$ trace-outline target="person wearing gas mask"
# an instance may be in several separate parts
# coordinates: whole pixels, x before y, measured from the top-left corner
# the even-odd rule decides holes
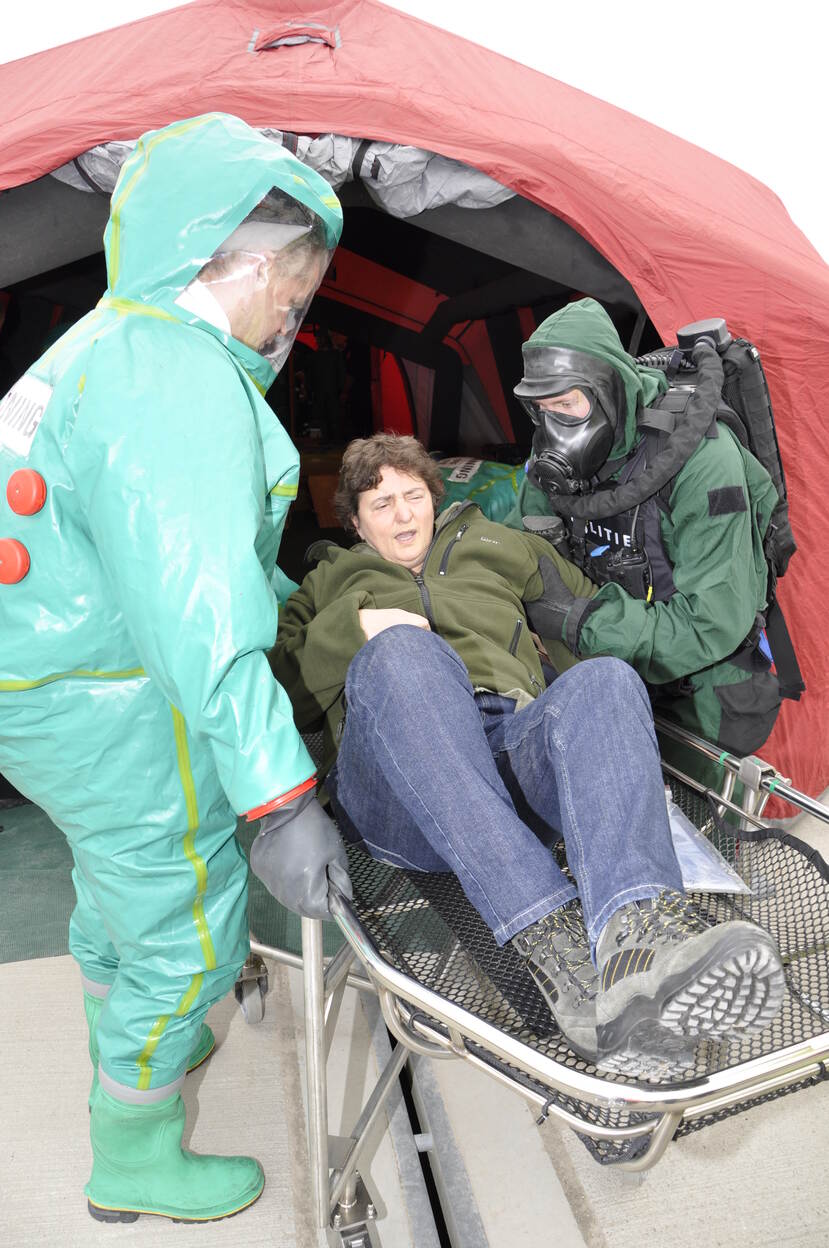
[[[199,1221],[232,1215],[257,1199],[265,1181],[253,1158],[197,1156],[181,1148],[185,1113],[180,1091],[184,1076],[214,1045],[204,1014],[230,990],[248,953],[247,864],[234,835],[238,815],[262,819],[259,856],[280,881],[282,898],[302,914],[325,915],[328,874],[349,893],[345,849],[314,797],[314,766],[294,725],[290,703],[271,673],[266,653],[277,634],[277,601],[288,587],[275,564],[286,512],[299,483],[298,453],[263,397],[286,357],[341,232],[341,207],[325,181],[237,118],[213,112],[144,135],[120,171],[105,237],[109,288],[97,306],[39,359],[0,404],[0,459],[4,498],[0,531],[0,585],[4,640],[0,671],[0,769],[65,832],[74,854],[77,903],[70,925],[70,948],[81,969],[95,1078],[90,1100],[93,1170],[86,1190],[92,1215],[102,1221],[133,1221],[141,1212]]]
[[[769,474],[723,425],[711,418],[719,398],[723,375],[714,347],[703,340],[693,348],[701,380],[682,417],[684,430],[699,425],[696,448],[687,458],[678,453],[673,475],[662,490],[638,488],[656,470],[654,442],[644,431],[658,417],[647,410],[668,387],[664,372],[641,366],[625,352],[609,316],[595,300],[583,298],[547,318],[523,346],[524,375],[514,391],[534,422],[533,448],[517,503],[504,521],[508,526],[548,530],[558,545],[599,587],[595,597],[576,599],[567,591],[551,562],[545,569],[545,599],[529,611],[531,622],[544,637],[562,641],[573,656],[611,655],[628,661],[648,684],[654,708],[693,732],[740,756],[757,751],[772,730],[780,702],[779,684],[761,647],[761,625],[767,598],[767,567],[763,539],[778,496]]]

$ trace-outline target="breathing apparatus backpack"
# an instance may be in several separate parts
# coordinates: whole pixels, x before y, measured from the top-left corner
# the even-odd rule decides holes
[[[688,325],[677,332],[677,346],[638,357],[635,363],[664,370],[670,384],[668,395],[684,394],[697,384],[698,372],[692,354],[695,344],[702,338],[710,338],[715,345],[723,367],[722,402],[717,405],[716,418],[729,427],[743,446],[751,452],[767,471],[778,492],[779,501],[772,514],[765,541],[766,555],[776,579],[784,574],[796,546],[790,525],[785,476],[777,439],[768,385],[757,348],[745,339],[732,339],[722,318],[713,318]]]
[[[635,363],[665,371],[670,388],[639,414],[639,427],[644,434],[633,454],[606,464],[599,474],[595,490],[562,500],[556,508],[569,530],[570,555],[596,583],[616,582],[635,598],[666,600],[673,592],[671,569],[660,538],[659,512],[671,513],[669,502],[677,476],[716,421],[722,422],[769,473],[778,495],[763,541],[769,571],[767,610],[744,643],[744,649],[756,648],[764,632],[776,669],[782,697],[798,700],[805,687],[786,623],[776,597],[776,581],[783,575],[796,548],[789,521],[787,493],[767,383],[757,349],[745,339],[732,339],[722,318],[713,318],[688,325],[677,332],[677,345],[638,357]],[[627,545],[616,549],[601,545],[602,518],[632,516]]]

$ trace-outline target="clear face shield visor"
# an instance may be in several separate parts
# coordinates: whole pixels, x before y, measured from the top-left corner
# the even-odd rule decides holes
[[[199,281],[227,313],[233,335],[268,360],[276,373],[283,367],[333,255],[333,248],[328,247],[322,221],[307,207],[284,197],[286,203],[274,205],[269,195],[241,225],[231,233],[199,275]]]
[[[574,427],[582,424],[590,418],[596,401],[592,392],[584,386],[568,386],[558,393],[541,398],[521,398],[520,402],[527,412],[536,428],[543,427],[548,420],[565,427]]]

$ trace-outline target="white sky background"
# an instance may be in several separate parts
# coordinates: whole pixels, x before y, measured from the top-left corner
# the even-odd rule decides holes
[[[829,11],[819,0],[730,0],[693,4],[643,0],[494,0],[398,0],[392,5],[491,48],[623,108],[693,142],[753,174],[779,194],[793,220],[829,262]],[[118,25],[175,5],[160,0],[94,0],[41,0],[36,14],[22,6],[0,18],[0,63],[110,27],[116,14]]]

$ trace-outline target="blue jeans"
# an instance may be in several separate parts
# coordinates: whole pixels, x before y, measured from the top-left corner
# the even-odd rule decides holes
[[[630,667],[614,658],[590,659],[565,672],[531,704],[518,712],[511,698],[473,691],[463,661],[438,635],[404,624],[388,629],[365,644],[352,660],[346,682],[347,716],[337,761],[326,783],[345,838],[362,841],[373,856],[401,867],[432,872],[451,871],[500,944],[578,894],[555,861],[549,846],[563,835],[568,864],[576,880],[592,950],[607,920],[622,904],[683,886],[671,838],[652,714],[644,686]]]

